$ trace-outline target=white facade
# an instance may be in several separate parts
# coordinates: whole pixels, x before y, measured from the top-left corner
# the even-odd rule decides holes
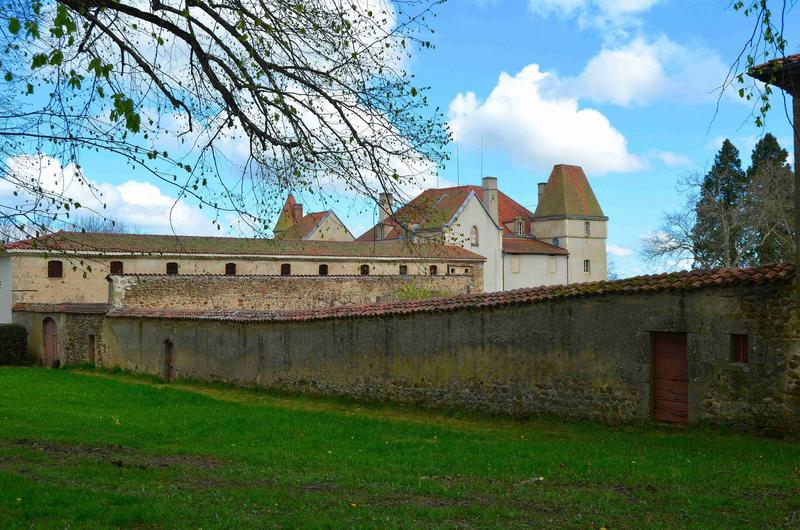
[[[0,255],[0,324],[12,323],[11,303],[12,305],[11,256],[7,254],[5,255]]]
[[[503,254],[503,263],[502,290],[510,290],[522,288],[564,284],[568,283],[568,267],[569,261],[567,256],[561,255],[525,254]]]
[[[571,219],[565,219],[535,220],[532,224],[532,231],[534,236],[543,241],[562,247],[569,251],[569,258],[568,277],[565,283],[578,283],[592,281],[607,280],[607,253],[606,249],[607,227],[607,221],[575,218]]]
[[[471,193],[446,227],[445,238],[447,243],[461,246],[487,258],[484,268],[484,292],[502,291],[502,229],[495,223],[477,195]],[[477,245],[474,244],[473,227],[477,232]]]

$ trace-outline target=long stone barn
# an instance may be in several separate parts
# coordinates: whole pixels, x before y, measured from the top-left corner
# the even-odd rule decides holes
[[[112,306],[15,306],[17,321],[40,318],[42,311],[62,310],[63,324],[80,354],[100,366],[117,367],[163,377],[223,381],[286,391],[523,415],[540,413],[613,422],[665,421],[677,423],[727,425],[764,431],[800,433],[800,331],[793,265],[785,264],[758,268],[684,272],[619,280],[402,302],[283,311],[193,307],[191,295],[177,299],[172,307],[158,307],[147,298],[180,278],[112,277]],[[90,340],[84,338],[91,321],[97,330]]]

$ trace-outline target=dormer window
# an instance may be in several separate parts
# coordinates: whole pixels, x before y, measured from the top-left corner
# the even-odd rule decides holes
[[[517,235],[523,235],[525,231],[524,228],[525,228],[525,224],[523,220],[519,218],[518,218],[515,223],[515,231]]]

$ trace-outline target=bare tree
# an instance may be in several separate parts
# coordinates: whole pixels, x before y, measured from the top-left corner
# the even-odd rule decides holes
[[[444,0],[184,0],[60,0],[51,3],[34,0],[10,0],[0,5],[0,45],[3,50],[0,104],[0,217],[27,234],[40,229],[35,220],[41,215],[58,223],[69,222],[79,208],[91,215],[107,217],[101,191],[81,173],[80,158],[87,150],[109,153],[177,188],[178,196],[213,212],[218,229],[232,214],[257,232],[268,229],[281,204],[276,198],[289,188],[317,195],[338,191],[374,199],[383,191],[400,198],[419,177],[434,171],[445,159],[449,133],[438,110],[428,111],[425,88],[417,86],[403,66],[413,50],[432,47],[425,37],[434,6]],[[39,167],[45,160],[65,169],[50,176]]]
[[[791,172],[766,170],[757,174],[746,188],[744,201],[732,204],[720,199],[720,195],[707,178],[695,172],[680,181],[679,190],[685,197],[685,204],[676,211],[665,213],[660,228],[643,236],[641,254],[646,261],[663,265],[669,268],[708,268],[752,266],[763,262],[789,259],[793,253],[791,199],[793,191]],[[777,241],[768,246],[769,252],[764,252],[765,242],[773,238]],[[709,231],[704,222],[714,226]]]
[[[125,223],[97,216],[85,216],[83,217],[78,217],[71,221],[66,223],[66,227],[73,231],[100,233],[132,233],[137,230]]]

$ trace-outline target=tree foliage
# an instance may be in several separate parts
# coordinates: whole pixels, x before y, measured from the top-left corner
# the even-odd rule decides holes
[[[785,19],[788,11],[793,8],[796,0],[732,0],[731,7],[752,21],[752,32],[743,44],[741,49],[731,65],[720,92],[720,99],[728,88],[734,89],[741,98],[754,103],[753,119],[757,127],[763,127],[768,113],[773,107],[773,89],[772,85],[756,83],[748,74],[754,67],[772,60],[785,57],[789,48],[789,43],[785,36]]]
[[[81,155],[89,150],[111,154],[177,188],[178,195],[212,211],[218,228],[233,215],[257,231],[267,229],[280,205],[276,198],[288,189],[314,194],[340,192],[375,199],[383,191],[401,198],[406,187],[444,162],[449,133],[438,110],[429,112],[425,91],[403,67],[413,50],[432,46],[427,37],[432,8],[444,0],[178,0],[10,0],[0,6],[0,73],[0,159],[0,216],[26,232],[36,231],[40,217],[63,223],[80,208],[104,216],[102,194],[80,171]],[[63,166],[70,164],[80,192],[8,162],[23,154],[55,159]],[[91,205],[76,199],[89,194]]]
[[[725,140],[710,170],[704,175],[692,174],[682,180],[679,189],[687,197],[683,208],[665,214],[660,230],[644,236],[642,256],[652,262],[664,262],[672,267],[685,265],[698,268],[737,267],[793,260],[794,245],[792,237],[794,180],[786,160],[788,155],[772,134],[767,133],[756,145],[752,153],[750,167],[743,172],[738,150],[729,140]]]

